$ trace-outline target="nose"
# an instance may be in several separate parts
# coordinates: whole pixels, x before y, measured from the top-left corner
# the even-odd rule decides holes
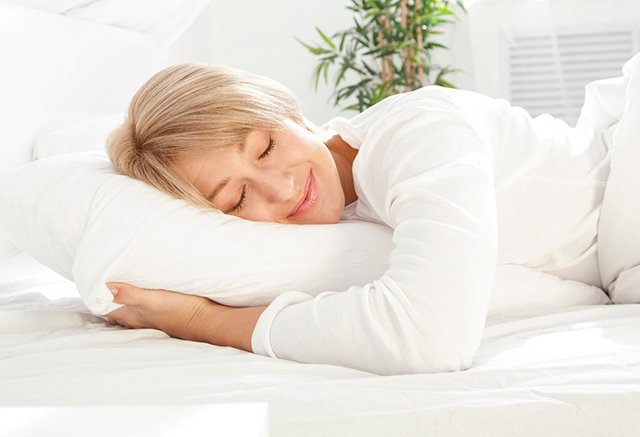
[[[286,172],[275,170],[266,172],[260,184],[260,187],[263,191],[266,198],[272,202],[283,202],[288,201],[296,195],[296,189],[293,174]]]

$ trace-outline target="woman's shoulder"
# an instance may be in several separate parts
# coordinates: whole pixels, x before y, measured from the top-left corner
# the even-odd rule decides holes
[[[416,90],[395,95],[389,97],[347,120],[343,118],[342,122],[346,121],[353,126],[369,126],[375,121],[384,121],[392,117],[418,110],[429,111],[444,111],[454,114],[463,115],[469,107],[476,108],[484,106],[493,106],[496,100],[472,91],[455,89],[432,85],[423,87]]]
[[[456,103],[464,97],[454,90],[438,86],[427,86],[416,90],[391,96],[350,118],[342,117],[336,117],[328,121],[323,127],[335,130],[350,145],[359,150],[367,135],[376,129],[382,124],[404,119],[411,116],[410,112],[426,110],[434,110],[447,108],[455,111]]]

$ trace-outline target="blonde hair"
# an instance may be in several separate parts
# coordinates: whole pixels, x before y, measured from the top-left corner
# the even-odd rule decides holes
[[[297,98],[292,92],[279,83],[271,79],[228,67],[193,63],[187,63],[169,67],[157,73],[142,86],[133,97],[124,122],[109,135],[107,142],[107,151],[110,159],[119,172],[147,183],[176,197],[182,198],[202,206],[212,206],[179,171],[175,163],[179,157],[214,152],[243,142],[250,131],[255,129],[276,130],[282,128],[284,120],[288,118],[305,127]]]

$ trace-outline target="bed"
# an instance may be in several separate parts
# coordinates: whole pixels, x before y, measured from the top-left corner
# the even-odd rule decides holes
[[[472,367],[464,372],[426,375],[383,376],[338,366],[303,364],[260,356],[238,350],[173,339],[156,330],[131,330],[109,325],[103,318],[91,312],[78,294],[76,284],[15,247],[6,238],[0,242],[0,408],[5,415],[22,408],[62,407],[83,415],[82,407],[96,407],[110,423],[109,407],[193,407],[259,403],[268,405],[268,428],[271,436],[501,436],[636,435],[640,425],[640,304],[610,305],[608,299],[569,299],[549,305],[525,305],[491,313]],[[0,45],[1,49],[24,67],[4,73],[3,84],[20,82],[20,77],[33,69],[33,81],[48,90],[53,79],[61,97],[34,91],[17,98],[22,90],[11,89],[11,96],[24,105],[11,113],[3,103],[3,118],[13,121],[2,134],[2,173],[55,149],[56,154],[75,150],[56,149],[48,135],[97,117],[108,125],[121,114],[133,89],[161,64],[162,51],[154,35],[0,3],[1,31],[16,34],[19,25],[48,30],[49,41],[20,40],[24,52]],[[74,65],[48,70],[44,53],[61,56]],[[79,88],[92,89],[89,97],[69,99],[62,91]],[[27,110],[44,106],[57,117],[47,117]],[[114,84],[96,92],[93,87],[110,76]],[[106,58],[95,49],[106,45],[112,56]],[[19,430],[8,431],[0,426],[0,435],[21,435]],[[238,435],[223,433],[211,423],[211,435]],[[114,78],[124,64],[130,74]],[[511,295],[526,292],[512,284]],[[77,58],[79,52],[87,54],[86,65]],[[88,131],[75,129],[77,136]]]
[[[472,368],[460,373],[428,375],[379,376],[338,366],[300,364],[263,357],[237,350],[172,339],[157,330],[125,330],[105,323],[103,319],[91,314],[77,296],[75,285],[21,253],[0,261],[0,351],[0,403],[1,407],[48,406],[195,405],[267,402],[271,436],[405,436],[422,435],[445,436],[636,435],[640,422],[640,305],[578,306],[563,310],[530,312],[490,318]]]

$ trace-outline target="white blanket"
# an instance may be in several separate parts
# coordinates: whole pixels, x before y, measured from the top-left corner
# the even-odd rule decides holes
[[[580,123],[585,126],[591,124],[602,128],[609,124],[615,127],[612,138],[613,150],[610,175],[605,192],[599,228],[599,253],[600,267],[603,283],[615,303],[640,303],[640,93],[640,53],[624,65],[624,77],[596,82],[587,87],[587,98]]]
[[[0,406],[67,405],[161,405],[250,402],[268,402],[272,436],[414,436],[429,432],[429,436],[510,436],[613,435],[621,437],[637,435],[640,424],[637,408],[640,403],[640,305],[583,306],[561,311],[532,312],[489,318],[482,343],[470,371],[430,375],[380,376],[337,366],[300,364],[268,358],[226,348],[172,339],[155,330],[131,330],[111,326],[88,312],[74,295],[74,286],[23,255],[0,261]]]
[[[584,303],[604,303],[609,301],[600,288],[597,252],[597,225],[609,169],[610,144],[602,139],[600,130],[570,128],[565,122],[545,114],[534,119],[523,109],[473,92],[432,86],[390,97],[350,119],[336,118],[327,124],[359,152],[353,163],[354,188],[358,196],[352,218],[382,223],[393,229],[393,246],[388,269],[377,281],[339,293],[323,293],[315,297],[293,291],[279,295],[261,315],[251,340],[254,352],[300,362],[338,364],[381,374],[432,373],[467,369],[478,346],[486,316],[518,306],[536,308],[578,293]],[[506,290],[499,308],[490,299],[493,290]]]

